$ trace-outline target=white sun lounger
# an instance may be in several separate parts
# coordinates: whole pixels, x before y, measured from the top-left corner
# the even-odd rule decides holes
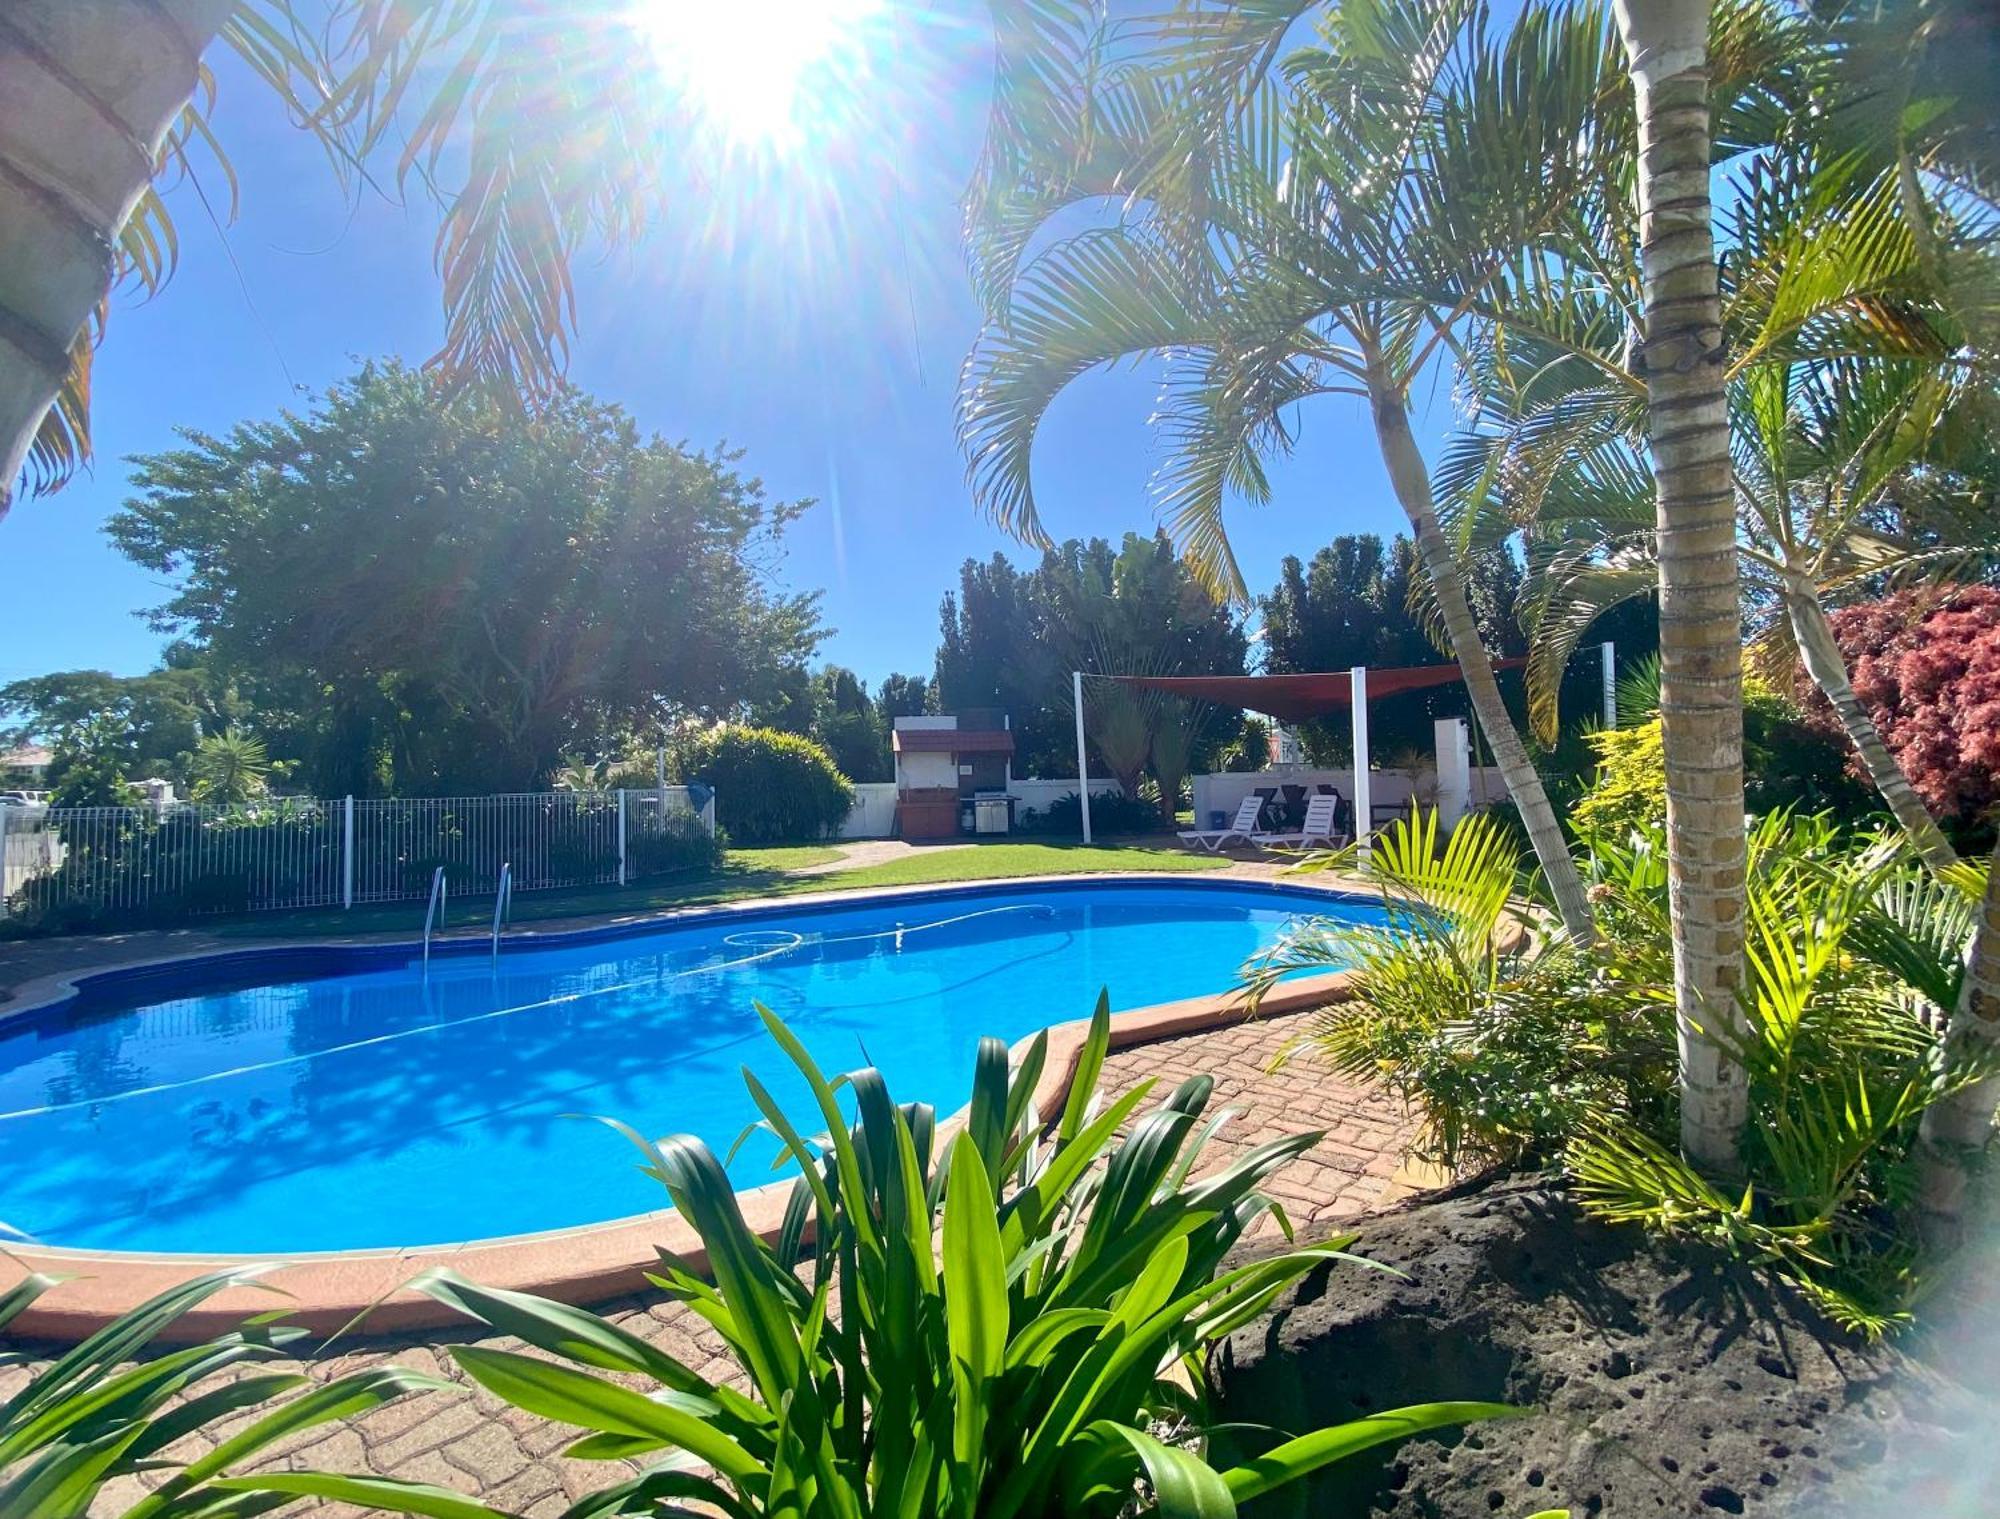
[[[1261,833],[1254,835],[1253,840],[1260,847],[1281,846],[1305,848],[1317,843],[1327,848],[1334,848],[1340,840],[1335,831],[1335,812],[1340,798],[1330,795],[1316,795],[1308,800],[1303,826],[1299,831],[1286,833]]]
[[[1181,831],[1176,835],[1183,846],[1191,849],[1198,848],[1210,853],[1217,853],[1231,841],[1252,842],[1263,805],[1263,798],[1253,794],[1243,798],[1232,826],[1224,830],[1201,830]]]

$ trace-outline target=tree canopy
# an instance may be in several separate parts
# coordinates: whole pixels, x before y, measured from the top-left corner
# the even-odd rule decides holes
[[[935,688],[937,705],[943,712],[995,707],[1008,713],[1013,723],[1018,774],[1071,775],[1075,767],[1070,685],[1072,671],[1105,674],[1243,674],[1248,645],[1240,620],[1196,581],[1165,535],[1128,533],[1117,550],[1106,539],[1070,540],[1048,549],[1034,570],[1021,571],[1002,555],[963,565],[959,590],[943,599]],[[1192,755],[1197,768],[1234,741],[1241,730],[1240,713],[1203,714]]]
[[[218,731],[242,714],[241,697],[204,668],[171,662],[166,668],[135,677],[120,677],[101,670],[77,670],[27,678],[0,687],[0,743],[11,744],[39,738],[62,750],[89,746],[124,777],[161,776],[183,782],[204,731]]]
[[[188,431],[185,447],[135,460],[135,494],[109,524],[113,541],[138,563],[175,579],[174,593],[150,615],[155,626],[181,634],[208,664],[282,685],[318,731],[318,784],[358,790],[520,789],[545,783],[567,752],[674,711],[726,718],[802,669],[822,637],[815,594],[780,594],[768,584],[785,528],[807,503],[770,503],[729,451],[699,452],[642,435],[627,414],[570,389],[531,421],[478,394],[445,395],[427,376],[394,363],[368,366],[297,413],[239,426],[222,438]]]

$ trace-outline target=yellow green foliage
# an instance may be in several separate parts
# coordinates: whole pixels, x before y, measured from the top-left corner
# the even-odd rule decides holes
[[[1657,717],[1633,726],[1598,730],[1587,736],[1600,768],[1596,782],[1575,807],[1571,816],[1578,830],[1622,839],[1636,829],[1665,827],[1665,768],[1661,720]]]

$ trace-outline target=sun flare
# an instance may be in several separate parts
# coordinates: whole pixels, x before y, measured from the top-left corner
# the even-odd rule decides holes
[[[713,0],[635,0],[637,20],[670,84],[710,127],[737,146],[787,149],[797,145],[823,123],[827,100],[852,86],[866,24],[881,11],[883,0],[769,0],[718,4]]]

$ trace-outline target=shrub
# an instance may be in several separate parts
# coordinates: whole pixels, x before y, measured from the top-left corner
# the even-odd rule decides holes
[[[0,1406],[0,1511],[12,1516],[251,1514],[272,1507],[234,1489],[229,1471],[271,1460],[272,1448],[310,1429],[360,1415],[414,1391],[451,1388],[451,1383],[393,1366],[377,1366],[318,1384],[297,1371],[261,1370],[306,1336],[305,1330],[254,1321],[220,1338],[136,1360],[174,1320],[221,1290],[253,1280],[261,1267],[214,1272],[175,1286],[121,1317],[34,1374]],[[60,1280],[34,1272],[0,1294],[0,1330]],[[164,1454],[192,1434],[210,1449],[185,1465]],[[383,1479],[297,1473],[362,1491],[383,1484]]]
[[[712,1283],[667,1260],[658,1285],[696,1308],[727,1343],[734,1376],[717,1382],[662,1347],[581,1309],[431,1271],[413,1285],[554,1359],[473,1343],[451,1352],[468,1377],[518,1409],[580,1430],[567,1454],[603,1460],[669,1459],[581,1499],[570,1514],[656,1513],[690,1501],[738,1518],[883,1515],[1100,1519],[1134,1511],[1143,1481],[1163,1514],[1222,1518],[1244,1500],[1354,1451],[1508,1409],[1489,1404],[1443,1403],[1393,1410],[1286,1440],[1246,1465],[1217,1472],[1200,1454],[1209,1350],[1306,1274],[1340,1258],[1343,1239],[1223,1268],[1224,1257],[1274,1204],[1257,1190],[1262,1178],[1318,1141],[1308,1133],[1257,1146],[1194,1183],[1211,1081],[1192,1077],[1148,1112],[1149,1082],[1097,1108],[1091,1091],[1109,1045],[1108,1004],[1100,999],[1074,1084],[1050,1139],[1031,1099],[1048,1053],[1044,1035],[1012,1074],[1005,1044],[980,1042],[967,1125],[946,1145],[929,1106],[895,1104],[874,1068],[828,1081],[779,1019],[758,1010],[816,1101],[803,1132],[746,1071],[752,1095],[799,1174],[776,1249],[750,1233],[722,1164],[698,1138],[634,1139],[681,1215],[700,1233]],[[348,1498],[337,1479],[272,1473],[240,1487]],[[439,1514],[433,1489],[398,1495],[385,1483],[368,1500],[414,1513]]]
[[[642,879],[678,873],[714,869],[720,864],[722,853],[720,840],[711,838],[704,827],[676,828],[670,826],[665,832],[640,834],[627,839],[627,874],[632,879]]]
[[[1091,795],[1091,813],[1093,836],[1139,835],[1157,832],[1161,827],[1160,813],[1155,805],[1117,790],[1105,790]],[[1072,792],[1056,800],[1043,810],[1025,813],[1019,821],[1020,832],[1032,835],[1081,838],[1081,807],[1078,793]]]
[[[1906,591],[1830,614],[1835,636],[1850,669],[1854,690],[1912,785],[1937,816],[1969,826],[1986,820],[2000,800],[2000,588],[1981,585]],[[1816,727],[1838,738],[1842,731],[1828,701],[1815,690],[1808,694],[1807,708]],[[1852,761],[1853,774],[1864,775],[1857,755]]]
[[[769,729],[728,726],[701,735],[683,764],[687,778],[705,783],[715,790],[718,822],[735,843],[748,845],[821,839],[836,834],[852,807],[853,790],[824,748],[803,737]]]
[[[1876,1333],[1904,1318],[1917,1257],[1909,1156],[1926,1107],[2000,1069],[1991,1057],[1947,1058],[1938,1033],[1958,995],[1973,914],[1965,882],[1946,884],[1926,873],[1893,835],[1846,838],[1827,818],[1765,817],[1751,833],[1743,994],[1751,1038],[1737,1053],[1748,1073],[1751,1113],[1741,1141],[1745,1180],[1718,1189],[1677,1155],[1672,949],[1664,836],[1656,826],[1589,837],[1584,860],[1600,941],[1588,952],[1554,934],[1517,952],[1495,943],[1504,902],[1518,888],[1516,851],[1485,839],[1481,818],[1462,823],[1440,856],[1427,822],[1398,822],[1378,836],[1369,866],[1390,915],[1387,928],[1297,924],[1254,979],[1254,989],[1295,968],[1352,964],[1356,1001],[1324,1010],[1310,1030],[1315,1046],[1343,1069],[1383,1078],[1423,1115],[1430,1144],[1449,1161],[1561,1153],[1586,1208],[1599,1216],[1718,1244],[1783,1272],[1847,1325]]]
[[[1587,736],[1598,762],[1600,774],[1571,811],[1572,822],[1580,830],[1618,839],[1638,830],[1665,826],[1665,769],[1662,726],[1657,716],[1636,725],[1597,730]]]
[[[1353,997],[1315,1012],[1284,1058],[1312,1050],[1351,1078],[1383,1082],[1420,1117],[1419,1151],[1449,1168],[1553,1158],[1581,1126],[1638,1109],[1653,1111],[1670,1096],[1674,1045],[1670,1009],[1633,1003],[1594,984],[1590,956],[1557,936],[1543,936],[1509,911],[1524,854],[1513,826],[1489,813],[1471,814],[1441,842],[1435,812],[1395,822],[1375,836],[1368,873],[1383,895],[1385,923],[1301,920],[1288,929],[1253,969],[1251,995],[1259,1000],[1285,975],[1305,969],[1352,971]]]
[[[1851,816],[1881,809],[1871,789],[1859,784],[1844,771],[1849,757],[1846,743],[1814,728],[1794,702],[1757,680],[1745,682],[1744,727],[1746,798],[1752,812],[1833,810]],[[1589,732],[1585,739],[1597,758],[1598,773],[1570,813],[1577,830],[1621,840],[1636,830],[1665,827],[1665,769],[1661,721],[1654,715],[1622,727]]]

